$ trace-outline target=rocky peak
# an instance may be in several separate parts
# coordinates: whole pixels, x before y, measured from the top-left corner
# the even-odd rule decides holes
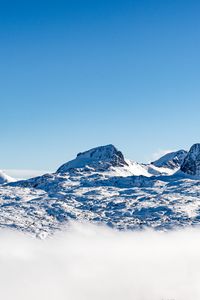
[[[155,166],[158,167],[163,167],[167,168],[174,169],[180,168],[187,154],[187,151],[183,150],[179,150],[179,151],[168,153],[167,154],[163,156],[159,159],[151,163]]]
[[[57,171],[57,173],[62,173],[66,172],[71,169],[78,168],[83,168],[88,167],[106,169],[112,166],[115,167],[121,167],[127,165],[127,164],[122,153],[123,152],[118,151],[115,146],[111,145],[105,145],[107,146],[103,146],[97,147],[87,151],[79,153],[75,159],[61,166]]]
[[[190,149],[181,167],[181,171],[182,171],[187,174],[192,175],[200,176],[200,143],[196,143],[198,144],[194,144]]]

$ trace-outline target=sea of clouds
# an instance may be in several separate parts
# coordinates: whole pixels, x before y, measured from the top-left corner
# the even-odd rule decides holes
[[[138,232],[118,232],[108,228],[86,224],[73,223],[66,232],[58,233],[51,237],[44,240],[40,240],[23,234],[2,230],[0,234],[0,297],[4,300],[94,300],[189,300],[200,300],[200,230],[196,229],[166,233],[150,231]]]

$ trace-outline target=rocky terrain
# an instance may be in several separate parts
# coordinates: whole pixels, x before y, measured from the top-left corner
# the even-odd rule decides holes
[[[149,227],[159,230],[166,230],[188,226],[200,225],[200,144],[194,144],[189,152],[182,150],[168,154],[156,161],[149,164],[141,164],[125,159],[122,153],[112,145],[98,147],[79,154],[74,160],[64,164],[54,173],[15,182],[8,182],[6,175],[1,175],[0,196],[0,227],[16,229],[41,237],[48,235],[66,226],[70,220],[87,221],[99,224],[104,224],[122,230],[134,230]]]

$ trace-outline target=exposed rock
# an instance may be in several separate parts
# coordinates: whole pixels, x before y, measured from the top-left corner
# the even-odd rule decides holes
[[[198,143],[192,146],[185,159],[181,167],[181,171],[182,171],[187,174],[192,175],[200,176],[200,144]]]

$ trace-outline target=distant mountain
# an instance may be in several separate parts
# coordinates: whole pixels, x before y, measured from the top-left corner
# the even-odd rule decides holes
[[[117,150],[116,146],[110,145],[100,146],[78,154],[75,159],[64,164],[57,170],[57,173],[64,173],[70,170],[75,169],[80,169],[89,170],[93,169],[101,171],[112,171],[121,176],[136,175],[141,175],[149,177],[155,175],[170,175],[174,173],[181,165],[187,153],[186,151],[182,150],[175,152],[170,153],[162,157],[158,160],[149,164],[144,164],[129,160],[124,158],[124,156],[121,151]]]
[[[148,227],[164,230],[185,226],[200,225],[200,174],[199,170],[200,152],[200,144],[195,144],[188,153],[184,150],[171,153],[150,164],[142,164],[128,160],[124,156],[117,148],[112,145],[101,146],[78,154],[75,159],[62,165],[55,173],[46,174],[27,180],[4,184],[0,186],[0,227],[9,227],[29,232],[37,236],[43,237],[66,225],[69,220],[88,221],[94,223],[103,224],[120,229],[140,229]]]
[[[157,160],[151,163],[153,164],[153,165],[157,167],[161,167],[173,169],[180,168],[188,152],[184,150],[179,150],[179,151],[168,153]]]
[[[16,181],[13,179],[13,178],[7,175],[2,171],[0,169],[0,185],[3,184],[10,182]]]
[[[64,173],[71,169],[78,168],[87,168],[104,169],[104,170],[109,168],[110,167],[120,167],[127,166],[127,164],[122,153],[123,152],[118,151],[113,145],[105,145],[107,146],[103,146],[97,147],[92,149],[78,154],[76,158],[76,159],[73,160],[61,166],[57,171],[57,173]]]

